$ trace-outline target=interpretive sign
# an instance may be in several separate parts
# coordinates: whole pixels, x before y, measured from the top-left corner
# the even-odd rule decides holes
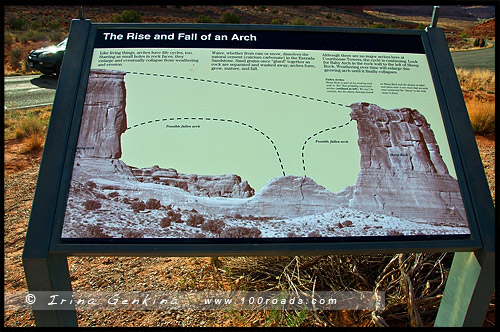
[[[466,214],[426,54],[419,36],[405,37],[409,42],[388,41],[386,36],[371,36],[361,33],[354,34],[278,31],[243,32],[239,31],[197,30],[99,29],[96,34],[62,234],[63,238],[334,238],[377,236],[470,235]]]
[[[470,124],[444,35],[441,29],[409,30],[350,29],[313,27],[198,24],[92,24],[84,19],[73,21],[50,122],[23,255],[29,289],[33,291],[72,290],[66,259],[68,255],[200,256],[276,255],[414,252],[438,250],[466,252],[453,269],[468,269],[472,263],[468,251],[483,265],[468,284],[484,283],[483,290],[446,296],[441,323],[448,322],[446,310],[456,307],[454,298],[474,299],[489,293],[494,254],[493,205]],[[38,325],[75,325],[75,314],[60,310],[35,312]]]

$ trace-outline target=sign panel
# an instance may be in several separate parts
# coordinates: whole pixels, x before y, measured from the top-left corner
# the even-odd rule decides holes
[[[68,242],[132,239],[162,239],[166,241],[215,241],[252,238],[255,242],[279,239],[290,241],[328,241],[397,239],[470,238],[471,232],[427,53],[421,34],[400,34],[348,33],[317,31],[261,31],[191,28],[187,29],[109,28],[95,29],[88,79],[62,226],[61,240]]]

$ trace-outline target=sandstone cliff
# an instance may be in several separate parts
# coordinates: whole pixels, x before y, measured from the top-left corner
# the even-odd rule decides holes
[[[126,72],[105,70],[91,70],[87,86],[86,97],[80,127],[79,137],[77,147],[77,155],[81,157],[100,158],[120,158],[122,154],[121,145],[121,134],[124,133],[127,127],[127,121],[125,109],[126,92],[124,78]]]
[[[407,108],[386,110],[376,105],[367,103],[356,103],[351,105],[351,118],[357,121],[358,143],[361,153],[360,171],[349,206],[357,209],[400,216],[412,219],[422,219],[430,221],[455,222],[464,222],[466,218],[457,180],[451,177],[442,158],[432,130],[423,115],[416,110]]]

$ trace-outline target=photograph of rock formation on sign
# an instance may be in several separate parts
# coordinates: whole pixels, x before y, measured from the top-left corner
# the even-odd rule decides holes
[[[127,164],[122,158],[122,138],[135,128],[155,125],[165,131],[184,128],[197,131],[196,125],[216,122],[219,126],[221,117],[164,117],[133,124],[129,123],[129,112],[145,112],[145,110],[131,110],[126,98],[131,92],[126,82],[127,71],[93,69],[90,73],[80,128],[62,235],[63,238],[266,238],[442,235],[469,234],[468,224],[457,180],[450,175],[430,125],[419,110],[408,108],[385,109],[367,102],[356,102],[349,105],[350,112],[344,125],[356,130],[358,139],[355,145],[360,154],[359,169],[356,182],[337,192],[332,192],[307,175],[285,173],[286,167],[281,167],[283,174],[271,178],[257,190],[240,174],[189,174],[180,169],[153,164],[146,168]],[[240,130],[251,132],[250,123],[240,121],[234,116],[230,124]],[[155,145],[158,153],[169,153],[170,142],[148,142]],[[321,142],[312,135],[298,147],[307,152],[308,145]],[[262,138],[264,142],[279,145],[279,140]],[[257,139],[267,134],[255,128]],[[303,171],[307,172],[306,163],[302,158]],[[329,127],[323,131],[332,132],[335,127]]]

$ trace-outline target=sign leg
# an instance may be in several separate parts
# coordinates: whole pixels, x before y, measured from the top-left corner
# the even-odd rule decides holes
[[[453,261],[435,322],[433,326],[448,326],[453,327],[464,326],[471,326],[482,327],[490,301],[494,292],[495,278],[495,270],[494,253],[480,252],[456,252]]]
[[[71,282],[69,274],[69,270],[66,256],[58,255],[49,255],[45,258],[27,258],[23,259],[24,268],[29,292],[72,291]],[[33,310],[37,327],[74,327],[78,326],[75,309],[73,305],[73,310]]]

